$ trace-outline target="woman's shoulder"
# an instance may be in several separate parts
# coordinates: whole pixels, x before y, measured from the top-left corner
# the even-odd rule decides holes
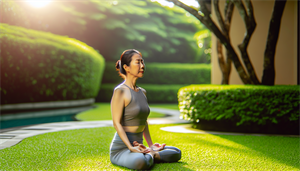
[[[141,87],[137,87],[140,89],[144,92],[145,92],[147,91],[143,88]]]
[[[117,85],[114,89],[114,91],[118,90],[123,91],[128,88],[122,84]]]
[[[146,90],[144,88],[140,87],[137,87],[143,92],[146,96]]]

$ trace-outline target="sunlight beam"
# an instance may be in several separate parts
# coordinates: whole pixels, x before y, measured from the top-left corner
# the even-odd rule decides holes
[[[26,0],[27,4],[28,3],[32,6],[38,8],[44,7],[45,6],[51,2],[51,0]]]

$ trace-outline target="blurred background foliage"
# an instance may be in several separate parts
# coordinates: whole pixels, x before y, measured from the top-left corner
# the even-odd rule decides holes
[[[178,90],[182,87],[191,84],[211,84],[211,65],[198,63],[193,64],[177,63],[147,63],[146,66],[146,71],[143,77],[137,80],[137,85],[147,90],[147,99],[149,103],[178,103],[177,94]],[[96,99],[97,102],[110,102],[113,92],[114,88],[124,80],[118,75],[114,68],[114,62],[106,62],[105,67],[104,73],[111,73],[109,74],[104,74],[102,81],[101,89]]]
[[[70,100],[92,98],[96,97],[99,91],[105,66],[105,60],[100,54],[91,47],[75,39],[40,31],[33,30],[1,23],[0,26],[0,53],[1,83],[0,87],[1,95],[1,104],[7,104],[33,102]]]
[[[13,1],[5,0],[0,2],[2,14],[1,23],[6,23],[31,29],[50,32],[56,34],[68,36],[79,40],[99,51],[107,61],[115,61],[119,59],[120,55],[125,49],[134,48],[141,51],[146,62],[161,62],[165,63],[169,62],[192,63],[210,63],[210,32],[199,21],[179,7],[174,6],[173,8],[162,6],[157,2],[152,2],[149,0],[96,0],[74,1],[53,1],[43,8],[34,8],[24,1]]]

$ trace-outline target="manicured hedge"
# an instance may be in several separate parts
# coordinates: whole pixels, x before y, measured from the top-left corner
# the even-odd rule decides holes
[[[30,102],[53,101],[79,99],[91,98],[96,97],[100,88],[101,81],[105,65],[105,60],[100,54],[91,47],[75,39],[44,32],[32,30],[0,23],[1,75],[1,104],[23,103]]]
[[[264,125],[269,126],[268,129],[275,125],[286,126],[278,129],[296,129],[294,130],[286,130],[294,133],[299,132],[299,122],[300,86],[286,85],[267,86],[245,85],[189,85],[191,86],[182,87],[178,92],[179,107],[182,118],[193,121],[196,125],[207,124],[205,125],[214,124],[225,123],[223,128],[230,127],[234,125],[238,128],[246,128],[248,125],[248,131],[255,130],[254,126],[259,128],[267,128],[265,127],[259,127]],[[217,125],[210,125],[211,128]]]
[[[199,84],[211,84],[211,64],[192,64],[170,63],[146,63],[146,70],[143,78],[138,79],[137,82],[143,84]],[[123,80],[118,74],[115,68],[115,63],[111,62],[107,62],[103,78],[103,83],[119,83],[123,81]]]
[[[148,104],[149,103],[178,103],[177,98],[177,93],[180,88],[187,85],[180,85],[182,84],[176,85],[161,85],[155,84],[157,85],[151,84],[136,84],[139,86],[145,89],[147,93]],[[102,84],[101,87],[99,94],[96,99],[97,102],[110,102],[112,97],[113,92],[114,88],[120,83],[116,84]]]

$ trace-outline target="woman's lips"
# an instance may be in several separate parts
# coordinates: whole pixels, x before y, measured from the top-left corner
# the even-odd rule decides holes
[[[139,71],[142,73],[144,73],[144,71]]]

